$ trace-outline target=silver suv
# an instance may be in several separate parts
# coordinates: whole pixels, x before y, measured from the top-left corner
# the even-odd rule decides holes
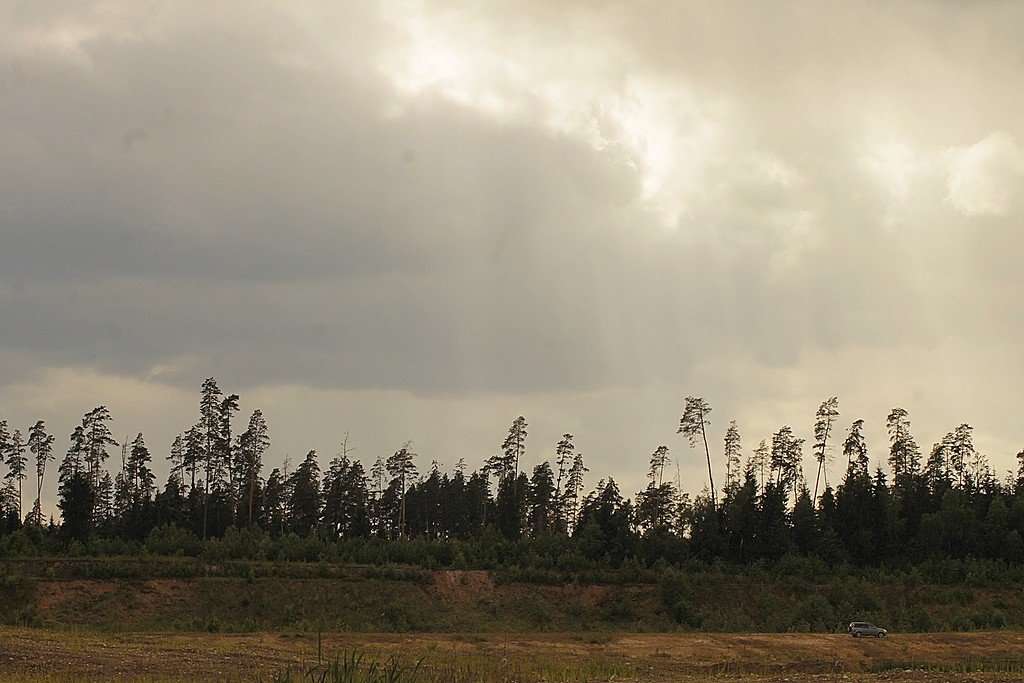
[[[849,624],[848,631],[851,636],[858,637],[872,636],[880,638],[887,636],[887,631],[870,623],[864,622],[853,622]]]

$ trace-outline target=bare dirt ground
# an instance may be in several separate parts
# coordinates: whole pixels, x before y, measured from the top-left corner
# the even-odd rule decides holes
[[[702,681],[1024,681],[1024,633],[994,632],[953,634],[896,634],[884,639],[853,639],[845,635],[779,634],[324,634],[322,644],[326,657],[355,647],[375,654],[450,663],[470,659],[478,665],[541,671],[560,669],[574,673],[567,680],[628,680],[688,683]],[[317,637],[316,633],[192,634],[123,633],[113,634],[2,628],[0,632],[0,680],[245,680],[316,660]],[[603,669],[616,674],[581,673]],[[989,672],[968,672],[983,667]]]

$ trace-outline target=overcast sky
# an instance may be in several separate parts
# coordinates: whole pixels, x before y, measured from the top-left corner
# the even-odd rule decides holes
[[[885,460],[884,416],[896,404],[908,410],[923,450],[962,421],[976,425],[978,445],[1003,474],[1024,445],[1024,191],[1024,4],[1013,2],[548,2],[36,2],[0,4],[0,416],[22,431],[44,418],[57,435],[58,458],[82,413],[103,402],[111,408],[117,437],[145,432],[162,480],[170,440],[196,420],[199,385],[209,375],[241,397],[242,415],[263,408],[273,441],[269,467],[316,448],[325,464],[346,432],[367,460],[413,439],[422,467],[465,459],[472,467],[497,450],[512,419],[528,418],[528,465],[550,457],[560,433],[573,432],[595,479],[612,474],[629,494],[641,488],[648,456],[662,442],[680,457],[685,488],[701,489],[704,461],[675,432],[685,395],[707,397],[716,447],[730,418],[738,421],[746,450],[786,423],[807,438],[819,402],[838,394],[842,428],[865,418],[874,465]]]

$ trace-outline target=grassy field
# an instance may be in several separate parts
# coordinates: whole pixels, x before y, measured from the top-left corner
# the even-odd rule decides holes
[[[653,681],[688,683],[699,681],[1018,681],[1024,678],[1024,634],[1000,632],[977,634],[898,634],[886,639],[852,639],[845,635],[691,634],[334,634],[298,633],[224,634],[91,633],[14,628],[0,629],[0,676],[7,681],[89,681],[93,680],[172,681],[234,680],[239,681],[303,680],[302,673],[315,666],[320,652],[325,662],[354,651],[361,653],[364,671],[372,662],[392,663],[399,677],[374,680],[520,683],[543,681]]]
[[[976,576],[950,583],[894,574],[865,577],[712,570],[668,573],[655,584],[612,575],[606,581],[530,580],[520,574],[310,563],[235,562],[207,563],[195,559],[142,557],[6,560],[0,569],[0,681],[314,681],[324,683],[516,683],[607,681],[1007,681],[1024,681],[1024,632],[999,628],[1024,623],[1024,592],[1017,583]],[[894,631],[889,639],[854,639],[835,632],[852,618],[874,620]],[[337,660],[337,677],[328,669]]]

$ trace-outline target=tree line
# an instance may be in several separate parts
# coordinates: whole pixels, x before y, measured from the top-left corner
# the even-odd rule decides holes
[[[974,445],[972,426],[964,422],[950,431],[924,455],[912,433],[908,411],[894,407],[886,418],[888,471],[871,465],[861,418],[841,430],[838,397],[826,399],[815,413],[810,445],[787,424],[745,452],[737,422],[728,423],[718,449],[710,432],[712,407],[701,397],[686,397],[677,429],[707,466],[707,480],[693,497],[683,490],[678,458],[663,444],[646,457],[647,486],[628,498],[611,477],[602,478],[586,493],[587,467],[569,432],[553,444],[552,457],[526,468],[528,424],[522,415],[513,420],[498,452],[473,471],[462,462],[444,472],[435,459],[425,466],[409,440],[389,456],[364,464],[347,437],[323,470],[314,450],[293,467],[289,461],[265,475],[263,461],[270,448],[269,431],[261,410],[255,410],[242,427],[235,424],[240,396],[224,393],[212,377],[201,385],[197,422],[175,438],[168,450],[169,474],[164,486],[158,488],[144,434],[119,444],[110,431],[111,414],[104,405],[88,411],[74,430],[57,470],[59,521],[42,519],[41,496],[56,440],[38,420],[26,436],[0,420],[0,454],[7,470],[0,493],[0,530],[5,536],[27,527],[69,542],[97,537],[144,540],[156,529],[179,528],[201,539],[222,537],[229,529],[257,529],[276,537],[295,535],[339,542],[351,539],[454,541],[497,539],[521,543],[536,555],[572,544],[580,552],[614,567],[626,562],[675,562],[692,559],[752,562],[797,553],[832,562],[878,563],[893,559],[972,556],[1024,561],[1024,450],[1017,454],[1018,470],[1000,479]],[[842,471],[839,481],[829,482],[830,467],[838,462]],[[812,477],[804,469],[805,447],[814,460]],[[34,464],[35,486],[28,482]],[[35,495],[27,511],[25,498]]]

